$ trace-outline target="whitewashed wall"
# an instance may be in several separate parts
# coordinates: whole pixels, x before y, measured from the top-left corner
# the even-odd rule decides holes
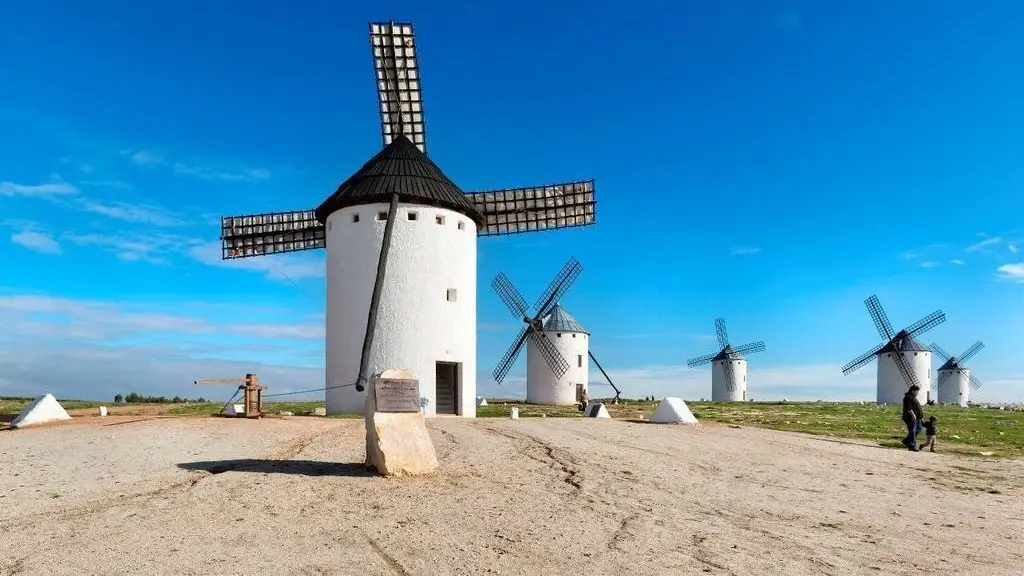
[[[435,363],[439,361],[462,363],[459,410],[464,417],[476,416],[476,225],[471,219],[453,210],[400,203],[391,243],[370,362],[370,374],[386,369],[412,369],[420,383],[421,395],[427,397],[426,416],[435,416]],[[326,336],[326,378],[328,387],[353,383],[357,380],[362,345],[386,220],[378,220],[378,213],[387,213],[388,203],[347,207],[332,214],[326,223],[327,291]],[[357,392],[353,386],[326,390],[327,413],[362,412],[366,392]],[[455,289],[455,302],[448,301],[448,289]],[[415,212],[417,220],[410,221],[407,214]]]
[[[745,393],[747,389],[747,360],[720,360],[712,362],[712,402],[740,402],[745,401]],[[733,366],[735,388],[729,392],[727,374],[724,366],[725,362],[731,362]]]
[[[570,367],[561,378],[556,378],[549,365],[531,339],[527,338],[527,402],[545,405],[571,405],[576,403],[576,384],[581,383],[589,395],[589,358],[588,354],[589,338],[587,334],[576,332],[562,332],[544,331],[546,336],[562,354]]]
[[[902,399],[908,388],[896,362],[893,358],[891,353],[883,353],[877,357],[877,392],[876,403],[881,404],[902,404]],[[931,383],[931,353],[926,351],[903,351],[903,355],[911,369],[916,375],[921,387],[917,397],[923,406],[928,399],[927,393]]]
[[[965,368],[961,370],[953,370],[937,371],[937,402],[944,404],[957,404],[965,407],[968,405],[970,389],[970,370]]]

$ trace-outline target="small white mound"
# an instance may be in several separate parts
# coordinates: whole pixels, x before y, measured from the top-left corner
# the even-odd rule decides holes
[[[477,396],[477,406],[487,406],[488,404],[486,400],[483,396],[479,396],[478,398]]]
[[[11,423],[11,428],[19,428],[32,425],[55,421],[72,419],[71,417],[51,393],[46,393],[36,399],[22,410],[22,411]]]
[[[224,411],[225,416],[244,416],[245,408],[243,404],[230,404]]]
[[[604,404],[599,402],[595,402],[588,405],[586,409],[586,417],[593,418],[611,418]]]
[[[698,424],[698,421],[682,399],[677,397],[666,397],[658,405],[650,421],[656,423],[675,423]]]

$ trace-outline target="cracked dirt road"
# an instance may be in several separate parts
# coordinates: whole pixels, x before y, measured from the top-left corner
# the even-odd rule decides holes
[[[970,460],[941,454],[914,453],[765,430],[713,426],[705,429],[583,419],[466,420],[437,418],[428,423],[444,471],[432,478],[386,479],[368,475],[362,468],[364,439],[361,421],[298,418],[255,421],[212,419],[149,420],[110,428],[95,423],[0,433],[0,573],[49,574],[577,574],[860,574],[970,573],[1019,574],[1024,563],[1024,463]]]

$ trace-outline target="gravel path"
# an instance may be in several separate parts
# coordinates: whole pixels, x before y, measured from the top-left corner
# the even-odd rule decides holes
[[[948,573],[1021,574],[1024,563],[1024,462],[984,461],[936,453],[911,453],[863,444],[758,429],[712,426],[704,429],[587,419],[433,419],[428,422],[444,471],[432,478],[384,479],[363,471],[363,421],[306,418],[243,420],[192,418],[105,424],[92,422],[0,433],[0,573],[94,574],[159,573],[190,574],[691,574],[889,574]]]

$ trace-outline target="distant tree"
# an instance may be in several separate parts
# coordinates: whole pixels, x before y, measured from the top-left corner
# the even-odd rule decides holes
[[[124,396],[120,394],[116,394],[114,398],[114,402],[115,404],[119,404],[123,402],[124,400]]]
[[[178,396],[175,396],[171,401],[171,403],[179,404],[182,403],[182,399]]]

